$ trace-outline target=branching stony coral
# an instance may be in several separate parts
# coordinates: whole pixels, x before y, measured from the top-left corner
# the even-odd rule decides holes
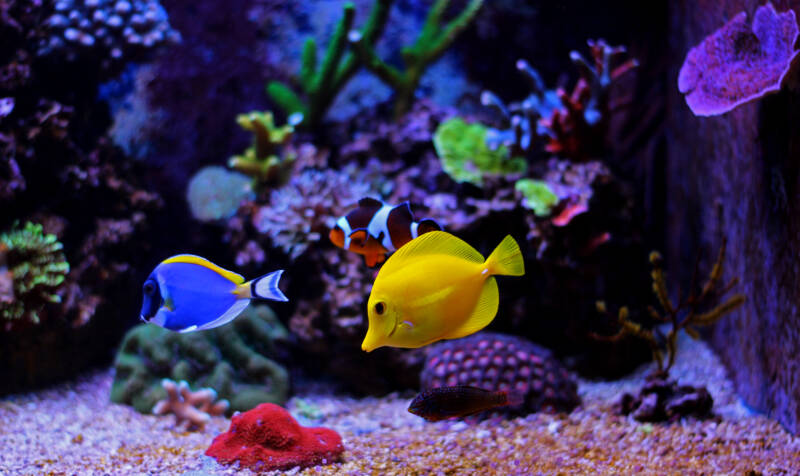
[[[275,247],[279,247],[294,259],[304,253],[309,246],[325,237],[336,219],[345,213],[356,204],[358,200],[373,193],[370,185],[360,180],[355,167],[349,167],[342,171],[308,169],[293,177],[287,185],[271,192],[268,204],[257,208],[252,219],[253,226],[260,232],[269,235]]]
[[[40,323],[40,313],[47,303],[58,303],[61,299],[56,290],[64,280],[69,268],[63,253],[63,246],[53,234],[43,234],[41,225],[28,222],[22,229],[17,229],[0,235],[0,281],[10,281],[11,285],[0,285],[0,290],[7,290],[0,294],[0,314],[6,321],[16,321],[24,319],[34,323]]]
[[[272,112],[253,112],[237,115],[236,121],[245,130],[252,132],[253,136],[253,144],[243,154],[234,156],[229,159],[228,166],[254,178],[257,183],[274,184],[282,184],[287,181],[294,166],[296,155],[290,151],[283,151],[284,146],[291,140],[294,132],[294,126],[302,120],[302,113],[296,113],[290,116],[287,124],[279,127],[275,124]]]

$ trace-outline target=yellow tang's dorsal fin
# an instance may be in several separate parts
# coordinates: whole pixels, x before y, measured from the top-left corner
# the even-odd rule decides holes
[[[455,329],[448,332],[443,338],[448,339],[455,339],[467,336],[475,333],[487,326],[496,316],[499,305],[499,296],[498,287],[495,278],[490,276],[484,283],[479,299],[472,313],[467,320]]]
[[[244,277],[231,271],[224,269],[202,257],[190,254],[179,254],[171,257],[163,261],[162,264],[175,263],[187,263],[199,265],[215,271],[236,284],[240,284],[245,281]]]
[[[384,274],[389,274],[400,268],[408,259],[426,255],[442,255],[458,257],[467,261],[477,263],[484,263],[484,258],[478,251],[462,240],[446,232],[440,231],[430,231],[410,241],[393,254],[389,258],[380,270]]]

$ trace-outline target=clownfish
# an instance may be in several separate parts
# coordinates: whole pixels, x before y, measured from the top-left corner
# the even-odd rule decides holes
[[[387,254],[398,249],[415,238],[425,233],[443,229],[433,219],[424,219],[415,223],[408,201],[396,206],[391,206],[371,197],[366,197],[359,200],[357,208],[337,220],[329,235],[330,240],[337,246],[363,255],[367,266],[371,267],[385,260]]]
[[[487,259],[464,241],[446,232],[432,231],[411,241],[389,257],[376,276],[368,301],[368,329],[362,344],[362,350],[369,352],[383,346],[406,348],[418,348],[443,339],[456,339],[478,332],[493,320],[498,310],[499,296],[495,275],[520,276],[524,274],[524,262],[519,246],[511,236],[506,236]]]
[[[259,299],[279,301],[289,301],[277,286],[284,270],[275,271],[247,282],[241,275],[222,268],[204,258],[189,254],[181,254],[169,258],[161,262],[151,273],[143,284],[143,300],[140,318],[143,322],[152,323],[173,331],[184,332],[214,328],[229,322],[239,315],[248,305],[251,299]]]

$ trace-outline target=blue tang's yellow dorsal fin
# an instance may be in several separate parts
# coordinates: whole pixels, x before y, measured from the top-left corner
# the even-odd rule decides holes
[[[215,271],[229,280],[236,284],[242,284],[245,280],[243,276],[228,270],[224,269],[202,257],[190,254],[179,254],[171,257],[163,261],[162,264],[175,263],[187,263],[199,265]]]

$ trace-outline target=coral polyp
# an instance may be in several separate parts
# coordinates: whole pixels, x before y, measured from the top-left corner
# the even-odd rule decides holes
[[[7,328],[16,322],[23,320],[36,324],[40,323],[41,313],[46,305],[61,302],[61,296],[57,292],[70,268],[64,256],[63,247],[54,234],[44,234],[42,225],[29,222],[21,228],[16,228],[0,235],[0,314],[5,321],[4,326]]]

